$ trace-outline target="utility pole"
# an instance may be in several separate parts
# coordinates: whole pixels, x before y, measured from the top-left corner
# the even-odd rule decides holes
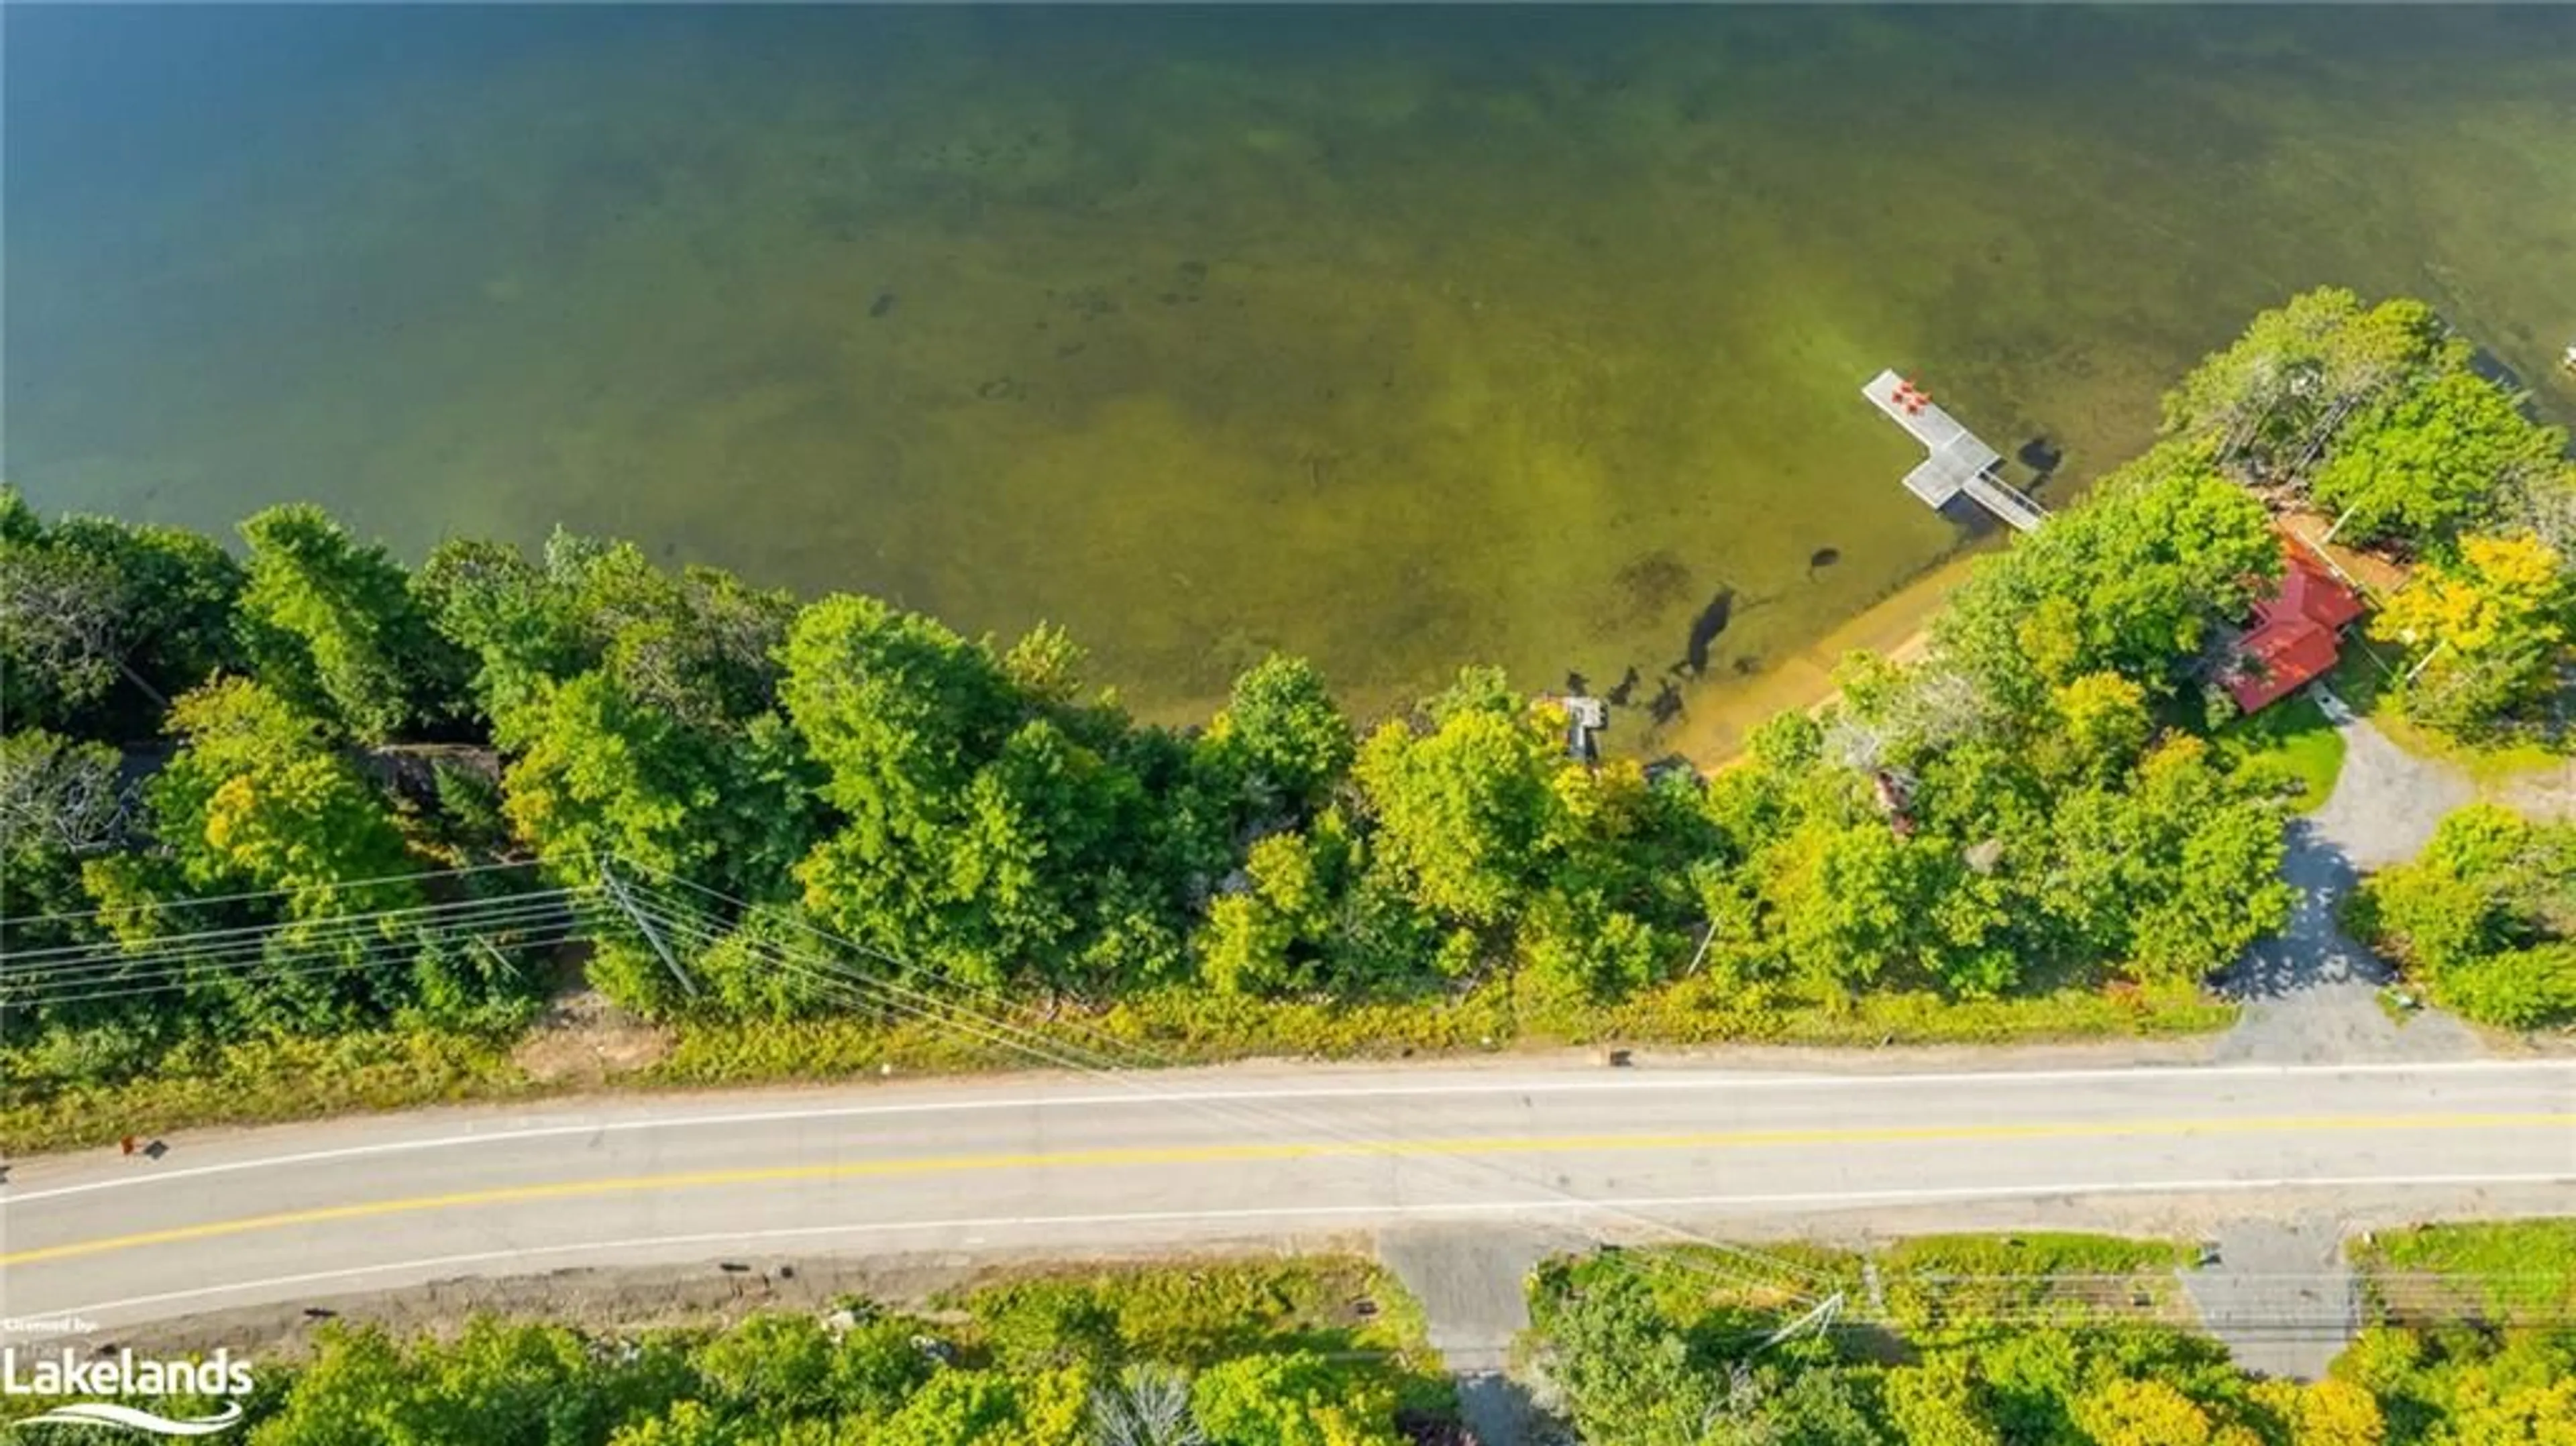
[[[617,877],[607,862],[603,861],[598,865],[603,889],[619,910],[644,938],[685,992],[694,999],[700,992],[695,982],[681,966],[653,924],[635,904],[622,881]]]

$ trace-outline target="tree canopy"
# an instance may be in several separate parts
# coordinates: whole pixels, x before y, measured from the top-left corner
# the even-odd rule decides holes
[[[2537,823],[2495,804],[2473,804],[2446,816],[2418,858],[2370,875],[2356,897],[2353,910],[2357,931],[2399,959],[2438,1001],[2476,1020],[2507,1027],[2528,1028],[2576,1021],[2576,825]]]
[[[2448,541],[2466,527],[2493,515],[2507,496],[2560,467],[2567,440],[2562,432],[2531,423],[2511,396],[2475,373],[2460,370],[2383,399],[2353,418],[2314,477],[2313,490],[2318,506],[2342,519],[2346,535],[2363,539],[2391,538],[2423,542]]]

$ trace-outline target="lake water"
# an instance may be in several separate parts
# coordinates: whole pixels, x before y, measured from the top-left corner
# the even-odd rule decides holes
[[[1363,710],[1415,692],[1468,659],[1503,663],[1532,688],[1638,670],[1640,703],[1683,656],[1694,617],[1729,590],[1731,619],[1678,699],[1700,712],[1961,545],[1965,534],[1901,492],[1911,448],[1856,392],[1879,366],[1903,367],[2007,453],[2042,437],[2064,462],[2041,496],[2063,497],[2149,436],[2160,387],[2259,308],[2319,282],[2425,295],[2573,414],[2553,359],[2576,332],[2576,10],[1351,8],[1280,9],[9,9],[6,13],[6,471],[39,503],[219,527],[266,502],[311,497],[414,554],[448,531],[537,540],[558,522],[799,588],[872,590],[980,631],[1058,620],[1094,650],[1095,674],[1150,714],[1194,713],[1268,647],[1313,654]],[[1637,712],[1614,735],[1652,747]]]

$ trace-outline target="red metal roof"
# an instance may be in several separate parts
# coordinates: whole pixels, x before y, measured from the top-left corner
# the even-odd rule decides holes
[[[2305,618],[2292,617],[2266,622],[2241,640],[2239,665],[2227,680],[2227,688],[2244,712],[2253,713],[2332,670],[2338,660],[2339,645],[2336,633]]]
[[[2271,594],[2254,604],[2257,626],[2239,642],[2239,664],[2225,684],[2244,712],[2255,712],[2331,670],[2338,660],[2340,630],[2365,611],[2361,599],[2299,545],[2283,537],[2284,572]]]
[[[2273,594],[2255,605],[2256,617],[2264,624],[2305,620],[2332,631],[2359,617],[2364,609],[2360,599],[2301,549],[2284,542],[2284,573]]]

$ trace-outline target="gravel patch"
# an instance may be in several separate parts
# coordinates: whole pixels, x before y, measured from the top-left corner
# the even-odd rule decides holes
[[[2244,1369],[2268,1376],[2318,1380],[2359,1329],[2360,1307],[2356,1279],[2343,1255],[2341,1226],[2331,1215],[2308,1213],[2290,1219],[2234,1221],[2214,1234],[2219,1259],[2182,1275],[2182,1282],[2208,1330],[2228,1346],[2232,1358]]]
[[[2245,1003],[2239,1023],[2216,1047],[2217,1059],[2308,1064],[2346,1060],[2434,1060],[2474,1057],[2484,1051],[2477,1035],[2458,1019],[2430,1011],[2414,1013],[2401,1025],[2380,1008],[2376,991],[2395,977],[2388,965],[2343,933],[2336,916],[2362,871],[2405,861],[2421,850],[2444,814],[2475,797],[2470,781],[2446,765],[2413,757],[2330,695],[2321,697],[2346,742],[2345,762],[2332,794],[2316,812],[2291,824],[2282,875],[2296,893],[2290,920],[2280,936],[2257,945],[2216,981],[2221,991]]]
[[[1589,1247],[1586,1238],[1565,1232],[1476,1225],[1441,1225],[1388,1229],[1378,1236],[1378,1256],[1424,1307],[1429,1340],[1457,1380],[1461,1410],[1466,1426],[1482,1446],[1516,1446],[1551,1435],[1523,1385],[1505,1374],[1512,1341],[1531,1326],[1527,1297],[1529,1273],[1545,1258]]]

